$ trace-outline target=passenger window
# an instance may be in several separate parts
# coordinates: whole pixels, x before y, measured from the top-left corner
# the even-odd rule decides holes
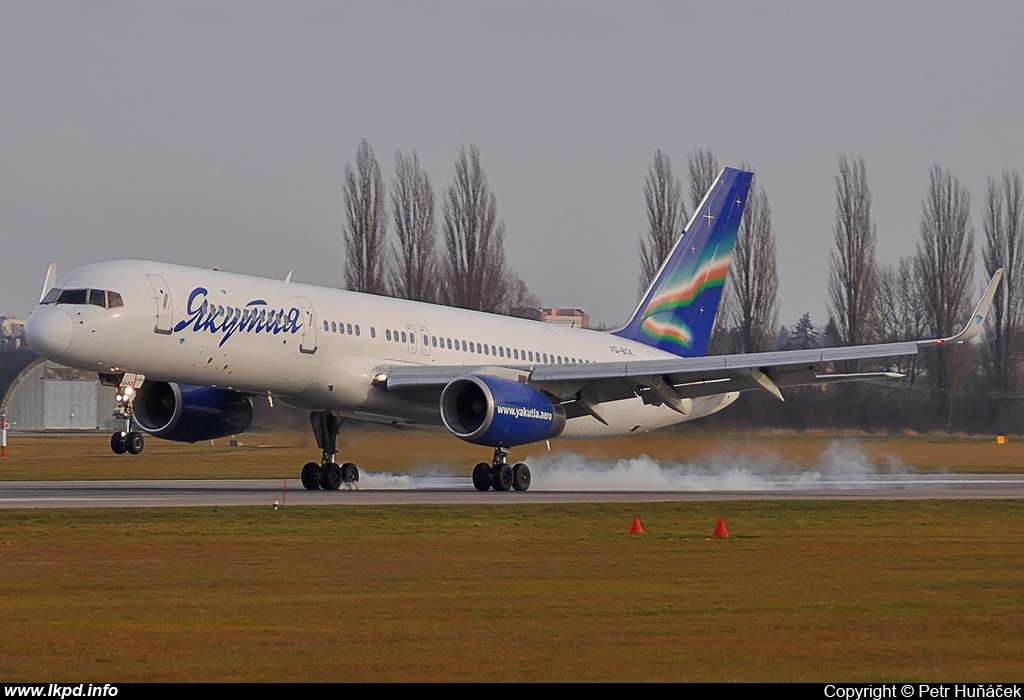
[[[352,324],[346,324],[347,330],[347,334],[351,335],[353,332],[352,328]]]
[[[486,344],[484,344],[483,347],[483,351],[485,355],[489,355],[489,346]]]
[[[428,337],[425,333],[423,336],[423,345],[426,346],[428,345]]]
[[[358,324],[356,325],[355,326],[355,334],[357,337],[360,336],[360,328]]]
[[[462,343],[462,349],[463,351],[467,351],[467,345],[466,341],[463,340]]]
[[[371,338],[375,339],[376,335],[375,331],[375,327],[371,327]]]
[[[105,294],[103,290],[90,289],[89,292],[89,304],[101,307],[106,307],[105,298]]]
[[[386,329],[386,340],[390,341],[392,340],[391,335],[391,331],[390,329]]]
[[[504,358],[504,349],[500,347],[499,348],[499,353],[500,357]]]
[[[401,340],[404,344],[408,342],[406,332],[402,331],[404,332],[401,332]]]
[[[452,341],[449,337],[447,340],[446,338],[447,345],[447,349],[452,349]]]
[[[330,330],[329,329],[328,321],[324,320],[323,324],[324,326],[324,330],[326,331]]]
[[[107,293],[108,299],[108,308],[122,307],[123,305],[122,299],[120,294],[115,292],[110,291]]]
[[[437,347],[437,340],[436,336],[431,336],[431,343],[433,347]]]

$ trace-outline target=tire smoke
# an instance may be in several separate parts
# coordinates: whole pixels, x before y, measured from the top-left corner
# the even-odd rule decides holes
[[[857,489],[884,486],[892,475],[910,475],[910,470],[895,458],[884,465],[876,464],[855,445],[847,443],[832,443],[812,466],[781,458],[773,453],[766,453],[757,457],[721,455],[678,463],[663,463],[646,456],[616,460],[593,460],[574,455],[560,455],[534,460],[532,489],[556,491],[725,491]]]
[[[860,489],[890,486],[897,477],[901,482],[914,481],[914,471],[894,457],[877,464],[853,442],[833,442],[812,465],[782,458],[769,451],[756,456],[723,454],[677,463],[663,462],[644,455],[629,459],[607,460],[594,459],[570,453],[563,453],[531,459],[532,491],[579,491],[590,492],[613,491],[734,491]],[[362,472],[359,488],[379,490],[400,490],[465,488],[468,477],[461,465],[440,465],[435,463],[423,466],[416,474],[400,475],[384,472]]]

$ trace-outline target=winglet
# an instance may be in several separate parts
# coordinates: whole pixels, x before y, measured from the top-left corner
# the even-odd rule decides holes
[[[292,277],[293,271],[290,270],[284,279],[285,284],[286,283],[290,283]]]
[[[939,339],[919,341],[917,347],[924,347],[956,343],[961,343],[978,335],[983,329],[985,320],[989,312],[997,289],[1003,275],[1004,270],[1000,268],[995,272],[971,318],[961,332],[951,337]]]
[[[56,263],[51,263],[48,268],[39,300],[41,302],[53,287],[56,281],[56,270],[57,268]]]

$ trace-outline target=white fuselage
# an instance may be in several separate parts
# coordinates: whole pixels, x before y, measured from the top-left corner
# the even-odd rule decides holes
[[[88,303],[54,303],[38,306],[28,320],[30,344],[43,356],[66,365],[104,373],[137,372],[152,380],[218,387],[254,394],[270,394],[304,410],[329,410],[378,422],[442,425],[438,404],[399,399],[373,385],[373,376],[391,365],[465,366],[468,373],[480,367],[530,367],[549,364],[672,358],[669,354],[614,335],[447,307],[217,271],[144,261],[113,261],[85,266],[58,281],[57,288],[116,291],[124,305],[109,308]],[[645,405],[639,398],[602,404],[607,426],[588,415],[568,420],[563,437],[597,436],[649,430],[706,415],[734,401],[735,393],[697,399],[687,417],[664,406]]]

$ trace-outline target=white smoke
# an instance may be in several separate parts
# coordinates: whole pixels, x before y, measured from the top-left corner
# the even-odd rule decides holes
[[[434,464],[427,468],[423,468],[412,474],[393,474],[389,472],[367,472],[361,471],[358,488],[362,489],[383,490],[402,490],[435,489],[448,490],[465,487],[467,478],[439,468]]]
[[[721,455],[678,463],[663,463],[646,456],[616,460],[591,460],[575,455],[558,455],[535,460],[532,467],[534,489],[566,491],[730,491],[843,489],[881,487],[892,482],[886,477],[896,474],[906,475],[910,471],[896,459],[884,465],[876,464],[853,443],[832,443],[812,466],[786,460],[769,452],[756,457]]]
[[[909,485],[913,478],[911,470],[897,459],[891,458],[884,463],[876,463],[863,453],[857,444],[849,442],[833,442],[813,465],[784,459],[769,451],[756,456],[723,454],[676,463],[662,462],[647,456],[614,460],[593,459],[574,454],[561,453],[530,459],[533,482],[530,490],[561,491],[740,491],[856,489],[888,487],[896,484]],[[458,465],[429,464],[412,474],[398,475],[386,472],[362,472],[358,488],[375,490],[462,489],[468,485],[469,475]]]

